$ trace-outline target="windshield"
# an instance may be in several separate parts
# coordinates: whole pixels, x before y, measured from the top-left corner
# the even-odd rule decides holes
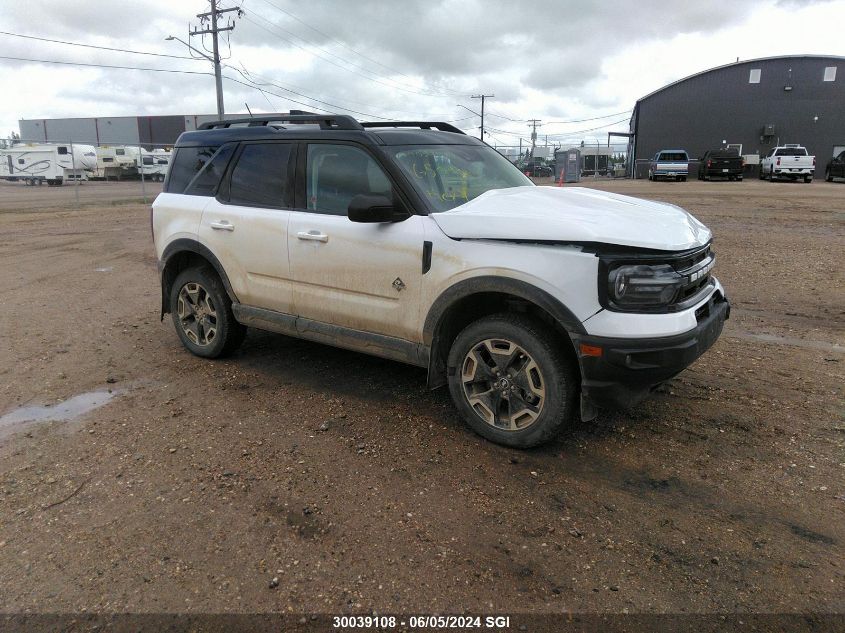
[[[533,185],[531,181],[503,156],[489,146],[449,145],[389,146],[386,150],[391,153],[400,167],[408,176],[418,193],[429,202],[431,210],[435,212],[447,211],[463,204],[490,190]]]

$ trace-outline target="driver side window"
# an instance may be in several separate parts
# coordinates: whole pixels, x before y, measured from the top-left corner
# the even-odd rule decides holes
[[[371,156],[361,149],[347,145],[310,144],[307,153],[306,180],[307,209],[312,212],[336,215],[346,215],[351,201],[356,195],[384,195],[390,197],[392,188],[389,179],[380,166]]]

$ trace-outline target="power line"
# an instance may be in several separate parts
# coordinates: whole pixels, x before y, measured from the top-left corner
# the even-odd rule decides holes
[[[565,121],[552,121],[546,122],[546,125],[560,124],[577,123],[586,122],[590,121],[603,119],[630,113],[631,111],[629,108],[629,110],[601,116],[582,119],[576,119]]]
[[[121,69],[156,72],[198,75],[212,75],[212,73],[206,72],[141,67],[78,62],[71,62],[28,58],[8,56],[0,56],[1,59],[38,63],[54,64],[76,66],[103,68]]]
[[[290,12],[267,0],[260,0],[292,18],[306,27],[342,47],[370,62],[399,75],[411,79],[411,77],[401,71],[386,65],[360,52],[328,34],[314,27]],[[457,92],[444,87],[443,89],[458,95]]]
[[[451,95],[419,91],[407,85],[369,70],[362,66],[348,61],[343,58],[317,46],[308,40],[289,31],[279,26],[265,16],[251,10],[249,14],[245,15],[244,19],[284,41],[305,52],[337,67],[389,88],[417,95],[435,97],[446,97]],[[257,16],[277,30],[285,33],[312,46],[323,53],[361,70],[374,76],[369,76],[334,61],[309,49],[302,45],[283,36],[251,18],[251,15]],[[383,79],[393,83],[386,83],[379,79]]]
[[[0,34],[15,37],[54,43],[83,47],[87,48],[134,54],[180,59],[197,60],[194,57],[173,55],[133,50],[86,44],[21,34],[3,31],[0,31]]]
[[[275,82],[249,70],[245,66],[243,72],[238,68],[228,64],[223,65],[233,70],[239,74],[247,81],[259,86],[264,85],[269,85],[279,89],[330,107],[365,116],[387,120],[395,119],[396,117],[381,116],[362,112],[313,97],[304,93],[296,91],[289,87]],[[453,123],[467,120],[473,117],[463,117],[456,119],[448,119],[443,122]],[[440,115],[426,115],[427,118],[439,118]],[[253,76],[263,81],[263,83],[252,79]],[[368,104],[360,104],[365,106]]]

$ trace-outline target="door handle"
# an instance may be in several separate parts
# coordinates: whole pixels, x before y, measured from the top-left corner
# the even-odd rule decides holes
[[[210,223],[210,227],[215,230],[219,230],[232,231],[234,230],[234,225],[225,220],[219,221]]]
[[[309,231],[301,231],[297,233],[298,239],[303,240],[309,240],[323,242],[328,242],[328,235],[319,231],[315,230],[311,230]]]

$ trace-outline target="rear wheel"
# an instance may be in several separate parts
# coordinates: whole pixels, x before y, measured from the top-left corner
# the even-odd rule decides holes
[[[483,318],[471,324],[460,333],[453,344],[448,357],[448,377],[450,392],[457,407],[470,428],[490,441],[516,448],[529,448],[548,441],[567,423],[571,422],[574,417],[578,380],[577,370],[560,347],[560,342],[548,334],[550,328],[526,316],[507,313]]]
[[[811,176],[806,176],[804,177],[804,181],[807,185],[808,184],[812,183],[813,177]]]
[[[239,347],[246,335],[246,327],[236,321],[231,308],[231,302],[217,274],[210,268],[203,266],[186,269],[178,274],[171,290],[170,303],[173,322],[178,335],[184,346],[195,355],[208,358],[215,358],[227,355]]]

